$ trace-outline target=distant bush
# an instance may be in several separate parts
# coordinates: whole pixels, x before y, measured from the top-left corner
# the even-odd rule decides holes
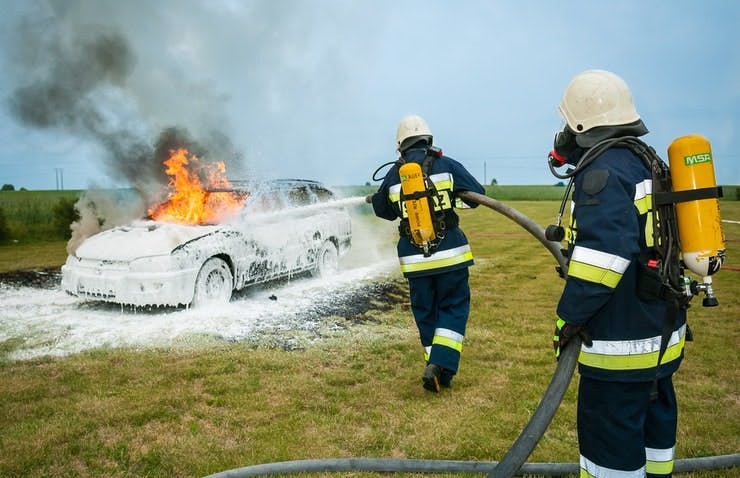
[[[3,191],[14,191],[15,189],[15,187],[11,184],[4,184],[1,189]]]
[[[60,237],[67,239],[71,238],[71,232],[70,225],[74,222],[79,220],[79,215],[74,206],[77,201],[73,198],[61,197],[53,207],[52,211],[53,215],[54,232]]]
[[[4,210],[0,207],[0,242],[4,242],[4,241],[8,240],[10,235]]]

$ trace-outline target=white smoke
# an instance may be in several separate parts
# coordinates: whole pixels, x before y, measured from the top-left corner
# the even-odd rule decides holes
[[[85,191],[75,204],[75,208],[81,217],[71,225],[72,235],[67,244],[67,254],[74,254],[78,246],[87,238],[104,230],[129,223],[135,219],[143,217],[146,213],[146,206],[139,196],[132,191],[114,191],[92,188]]]

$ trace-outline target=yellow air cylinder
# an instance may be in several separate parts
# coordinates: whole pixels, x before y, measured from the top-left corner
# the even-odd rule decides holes
[[[407,215],[409,222],[411,237],[412,241],[419,246],[426,248],[435,237],[435,233],[432,221],[431,212],[429,206],[429,202],[427,197],[420,197],[417,199],[408,199],[404,200]],[[402,165],[399,170],[402,191],[404,196],[409,196],[418,193],[422,193],[426,190],[421,168],[418,163],[409,162]]]
[[[718,198],[714,197],[675,203],[682,257],[688,269],[705,278],[720,270],[725,254],[724,238],[721,223]],[[701,135],[689,135],[675,139],[668,147],[669,161],[673,192],[678,192],[717,187],[710,142]]]

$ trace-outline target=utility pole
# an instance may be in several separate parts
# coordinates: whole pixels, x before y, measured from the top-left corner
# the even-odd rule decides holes
[[[63,175],[63,168],[55,168],[56,190],[64,190]]]

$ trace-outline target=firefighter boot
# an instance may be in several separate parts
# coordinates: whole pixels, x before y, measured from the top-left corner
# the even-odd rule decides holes
[[[427,390],[437,393],[439,393],[440,389],[440,377],[442,373],[442,368],[437,365],[431,363],[427,365],[422,378],[423,383],[423,387]]]
[[[438,381],[439,381],[439,385],[444,388],[450,388],[451,386],[451,382],[454,375],[453,373],[446,369],[442,369],[442,371]]]

